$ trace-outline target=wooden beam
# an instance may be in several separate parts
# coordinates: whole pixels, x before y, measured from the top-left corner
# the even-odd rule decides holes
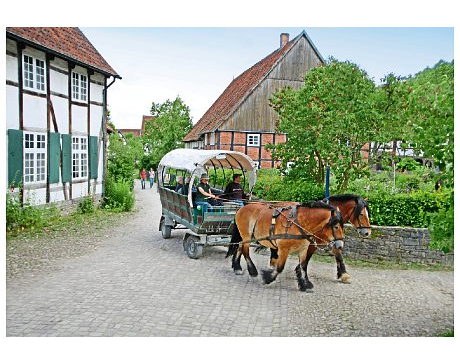
[[[75,64],[69,62],[68,65],[68,128],[68,132],[70,136],[72,133],[72,71],[75,66]],[[72,200],[72,189],[73,167],[73,161],[72,161],[71,166],[71,179],[69,183],[69,199]],[[73,153],[71,153],[72,157],[72,160],[73,160]],[[72,144],[72,137],[71,139],[71,146]]]
[[[50,105],[51,101],[50,94],[50,61],[51,57],[47,53],[45,62],[46,74],[46,88],[47,110],[47,167],[46,190],[46,203],[50,203],[50,185],[49,181],[50,177],[50,137],[50,133],[51,115],[50,117],[51,110]]]
[[[87,85],[87,166],[88,188],[88,195],[90,195],[91,189],[91,183],[90,174],[91,168],[90,147],[91,123],[91,109],[90,105],[91,105],[90,101],[91,97],[90,89],[90,78],[93,73],[94,75],[94,71],[88,70]]]

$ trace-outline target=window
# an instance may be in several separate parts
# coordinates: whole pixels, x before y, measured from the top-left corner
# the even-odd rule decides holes
[[[46,180],[46,134],[42,133],[34,133],[26,132],[24,135],[24,182],[26,183],[42,182]]]
[[[72,174],[73,178],[84,178],[88,176],[88,158],[87,137],[72,137]]]
[[[72,95],[73,99],[83,101],[87,101],[87,76],[74,72],[72,72]]]
[[[23,84],[25,88],[37,90],[41,91],[45,91],[45,62],[37,58],[24,54],[23,59],[23,77],[24,79]]]
[[[250,146],[260,146],[260,135],[258,134],[248,134],[247,139],[247,145]]]

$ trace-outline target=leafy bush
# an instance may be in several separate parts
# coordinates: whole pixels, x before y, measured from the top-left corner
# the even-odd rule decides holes
[[[123,180],[124,179],[115,181],[113,178],[108,178],[106,181],[106,185],[104,201],[103,205],[105,209],[116,211],[130,211],[134,207],[135,199],[133,191],[131,189],[131,181]]]
[[[400,162],[397,163],[396,168],[400,171],[404,172],[405,171],[413,171],[417,170],[420,166],[420,165],[414,158],[410,157],[405,157],[407,158],[402,158]]]
[[[325,190],[319,187],[308,179],[302,179],[292,178],[289,176],[282,176],[279,171],[273,170],[267,170],[259,173],[257,182],[253,192],[254,195],[259,198],[270,201],[290,201],[305,202],[313,200],[318,200],[324,198],[325,194]]]
[[[22,206],[17,196],[8,193],[6,196],[6,229],[8,234],[13,235],[24,230],[36,230],[47,226],[54,220],[60,216],[55,206],[36,206],[31,204],[30,201],[26,201]]]
[[[431,219],[431,223],[429,227],[431,235],[431,249],[441,250],[446,253],[453,250],[454,246],[454,196],[453,190],[449,198],[449,204],[447,208],[442,209],[438,212],[430,215]]]
[[[93,200],[91,196],[86,196],[79,204],[78,211],[83,214],[90,213],[94,212],[94,209]]]

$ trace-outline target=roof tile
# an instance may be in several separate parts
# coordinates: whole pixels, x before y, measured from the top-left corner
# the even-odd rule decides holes
[[[7,27],[5,31],[52,50],[109,74],[114,76],[118,76],[117,72],[110,66],[86,37],[80,29],[75,27]]]

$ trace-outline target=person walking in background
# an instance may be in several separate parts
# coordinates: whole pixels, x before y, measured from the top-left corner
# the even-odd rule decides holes
[[[150,184],[150,188],[152,188],[154,183],[155,172],[154,172],[153,168],[150,168],[149,172]]]
[[[141,188],[144,189],[145,189],[145,185],[147,174],[145,169],[144,167],[140,173],[141,183]]]

